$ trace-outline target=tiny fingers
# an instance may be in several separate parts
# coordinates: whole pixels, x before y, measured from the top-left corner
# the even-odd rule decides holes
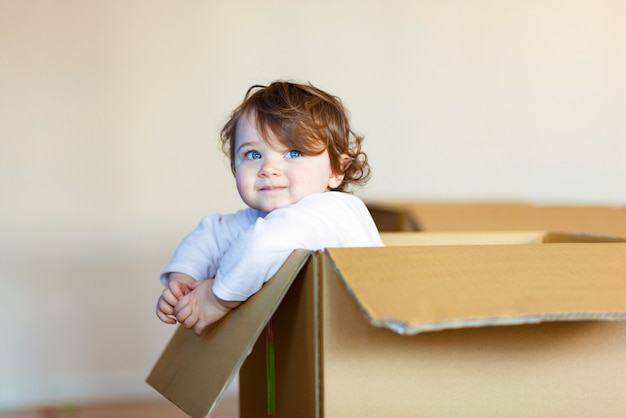
[[[173,297],[177,300],[183,297],[184,297],[187,292],[187,284],[174,280],[169,282],[168,290],[172,293]]]
[[[163,322],[167,324],[176,324],[177,322],[176,320],[172,318],[157,311],[157,315],[159,319]]]
[[[199,286],[200,285],[202,285],[213,279],[208,279],[206,280],[195,280],[197,281],[187,283],[186,285],[188,289],[192,290]]]
[[[190,329],[194,328],[197,325],[198,321],[198,315],[193,313],[191,313],[185,318],[181,322],[180,318],[179,320],[185,328]]]
[[[161,298],[163,300],[172,306],[176,305],[179,299],[172,291],[171,289],[167,288],[163,291]]]
[[[176,320],[172,317],[173,313],[173,308],[168,304],[161,299],[157,304],[156,313],[157,317],[163,322],[169,324],[175,324]]]
[[[174,312],[174,305],[173,305],[167,301],[164,297],[160,297],[157,303],[157,310],[162,312],[166,314],[167,315],[172,315]]]

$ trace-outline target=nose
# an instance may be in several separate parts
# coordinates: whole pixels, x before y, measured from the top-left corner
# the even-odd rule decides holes
[[[261,177],[265,177],[278,176],[281,171],[279,162],[274,159],[267,158],[262,165],[258,175]]]

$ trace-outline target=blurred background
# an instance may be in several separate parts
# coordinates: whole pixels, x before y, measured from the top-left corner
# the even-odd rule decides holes
[[[364,145],[372,164],[373,178],[358,194],[365,199],[404,199],[438,201],[520,201],[538,204],[625,205],[626,181],[626,3],[620,0],[448,0],[319,0],[314,2],[234,0],[225,1],[105,0],[0,0],[0,307],[4,321],[0,326],[0,409],[124,399],[158,399],[158,395],[143,381],[174,330],[156,319],[153,308],[161,290],[157,277],[180,240],[205,214],[242,209],[228,165],[217,145],[219,129],[250,85],[281,79],[310,82],[342,98],[352,115],[355,129],[367,137]]]

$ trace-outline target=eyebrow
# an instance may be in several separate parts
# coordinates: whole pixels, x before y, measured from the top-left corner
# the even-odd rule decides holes
[[[262,140],[254,140],[252,141],[248,141],[243,143],[236,148],[235,153],[239,153],[243,147],[251,147],[253,148],[261,146],[267,146],[272,149],[278,151],[280,151],[280,148],[281,147],[287,150],[291,149],[286,145],[279,141],[276,142],[280,147],[276,148],[266,141]]]
[[[239,153],[240,150],[245,147],[253,147],[255,146],[260,142],[256,141],[249,141],[239,145],[236,149],[236,153]]]

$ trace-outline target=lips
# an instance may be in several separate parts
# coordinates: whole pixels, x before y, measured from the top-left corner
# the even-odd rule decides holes
[[[286,186],[281,186],[271,185],[267,185],[269,186],[264,186],[259,189],[260,191],[265,192],[280,191],[286,189]]]

